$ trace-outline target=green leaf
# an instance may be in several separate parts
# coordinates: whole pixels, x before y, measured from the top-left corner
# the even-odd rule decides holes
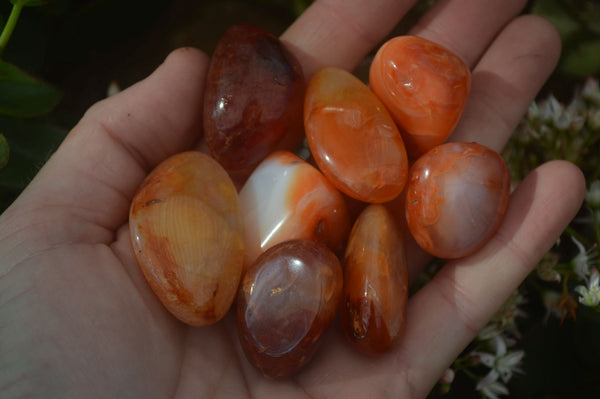
[[[596,75],[600,73],[600,39],[594,39],[592,40],[581,40],[566,48],[563,54],[559,68],[562,73],[579,78],[584,78]]]
[[[28,74],[12,64],[0,60],[0,114],[19,117],[28,117],[37,116],[49,112],[57,104],[61,97],[61,92],[52,86],[41,81]]]
[[[294,13],[297,17],[299,16],[312,4],[313,0],[293,0],[292,4],[292,8],[294,12]]]
[[[0,132],[0,169],[2,169],[8,163],[9,157],[9,147],[5,137]]]
[[[10,0],[11,3],[15,5],[20,4],[18,5],[32,7],[44,5],[47,3],[47,0]]]
[[[581,26],[567,11],[560,0],[536,0],[532,8],[531,13],[541,16],[548,20],[555,26],[563,40],[565,40],[573,34],[580,30]]]
[[[0,117],[0,129],[4,134],[10,147],[10,162],[0,172],[0,191],[11,192],[18,194],[28,183],[59,145],[66,135],[66,130],[38,119],[23,119]]]

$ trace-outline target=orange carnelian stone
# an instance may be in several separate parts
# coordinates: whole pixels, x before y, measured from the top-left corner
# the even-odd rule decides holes
[[[405,247],[402,236],[392,216],[382,204],[369,205],[359,216],[351,233],[343,263],[344,273],[344,283],[342,309],[342,324],[346,335],[352,344],[362,352],[370,354],[385,352],[404,331],[408,296],[408,272]]]
[[[370,85],[372,89],[385,105],[400,128],[410,157],[415,158],[437,145],[444,143],[457,123],[466,105],[470,90],[471,78],[469,69],[459,57],[440,45],[419,37],[401,36],[389,40],[378,50],[370,67]]]
[[[308,239],[322,243],[341,256],[344,250],[351,223],[342,194],[314,167],[289,151],[277,151],[270,155],[256,168],[239,193],[240,205],[245,231],[245,246],[244,257],[246,266],[250,265],[262,253],[275,244],[292,239]]]
[[[208,155],[198,152],[185,152],[172,157],[157,166],[142,183],[131,204],[129,220],[133,248],[140,268],[152,289],[163,304],[175,317],[190,325],[205,325],[215,323],[226,314],[234,299],[242,271],[244,242],[242,224],[236,189],[224,169]]]
[[[205,138],[211,153],[237,181],[242,182],[262,159],[275,150],[280,149],[295,150],[299,145],[303,137],[302,107],[306,83],[300,63],[278,38],[266,31],[250,25],[235,25],[226,31],[219,41],[213,55],[208,72],[204,100],[203,117]]]
[[[432,255],[442,258],[456,258],[468,255],[480,248],[489,240],[500,225],[508,204],[510,189],[510,175],[506,164],[500,155],[487,147],[474,143],[446,143],[431,150],[418,159],[411,168],[407,186],[405,207],[407,223],[414,238],[421,247]]]
[[[406,182],[408,169],[406,152],[402,139],[394,122],[383,105],[365,84],[348,72],[338,68],[329,67],[317,72],[310,81],[305,98],[304,115],[306,137],[313,156],[319,168],[336,187],[349,196],[365,202],[379,203],[391,200],[400,194]]]
[[[341,297],[343,280],[339,259],[326,246],[307,240],[290,240],[274,246],[261,255],[245,273],[240,284],[237,302],[237,316],[238,332],[243,350],[249,362],[265,375],[276,378],[288,377],[296,373],[310,361],[318,348],[324,333],[335,317]]]

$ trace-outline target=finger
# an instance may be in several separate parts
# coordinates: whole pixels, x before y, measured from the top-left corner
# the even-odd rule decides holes
[[[501,151],[529,106],[557,63],[560,53],[560,40],[553,26],[543,19],[533,16],[523,16],[510,23],[500,34],[481,59],[472,74],[472,88],[469,100],[459,123],[448,141],[477,142],[497,151]],[[425,265],[431,258],[418,248],[411,237],[406,237],[413,250],[409,252],[410,262],[410,277],[417,276]]]
[[[282,34],[281,39],[288,44],[302,62],[305,74],[308,78],[319,69],[325,66],[335,66],[349,70],[353,70],[364,56],[368,54],[394,27],[402,17],[415,2],[415,0],[357,0],[353,1],[339,0],[317,0]]]
[[[521,11],[526,4],[526,0],[483,1],[479,0],[441,0],[428,12],[410,32],[410,34],[420,36],[440,44],[460,56],[469,67],[473,67],[493,39],[504,26]]]
[[[472,88],[469,100],[461,119],[450,141],[476,141],[500,152],[529,106],[557,64],[560,54],[560,39],[555,29],[550,23],[539,17],[529,15],[518,18],[508,25],[492,44],[473,71],[472,76]]]
[[[32,219],[57,233],[51,235],[45,234],[46,245],[66,241],[105,241],[114,239],[113,230],[126,221],[131,198],[141,181],[152,167],[169,155],[189,148],[201,133],[201,111],[203,87],[208,58],[196,49],[181,49],[172,53],[150,77],[115,96],[98,103],[89,110],[21,196],[7,212],[6,219],[13,213],[21,213],[21,223],[30,223]],[[52,223],[58,219],[62,223]]]
[[[444,371],[526,277],[541,258],[551,247],[579,209],[585,192],[585,181],[581,171],[571,164],[563,161],[554,161],[538,168],[523,181],[513,195],[504,221],[496,235],[482,250],[471,256],[448,264],[423,288],[410,299],[408,308],[406,333],[397,356],[407,363],[413,371],[413,386],[423,388],[422,397],[427,393]]]

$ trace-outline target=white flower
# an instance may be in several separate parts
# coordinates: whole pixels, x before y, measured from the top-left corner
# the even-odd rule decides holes
[[[539,118],[541,112],[539,107],[537,103],[535,101],[531,103],[528,110],[528,117],[530,120],[534,120]]]
[[[578,248],[579,252],[571,261],[574,271],[580,279],[587,281],[590,272],[590,268],[596,264],[596,259],[598,255],[597,251],[595,246],[586,251],[584,247],[575,237],[571,236],[572,240]]]
[[[586,202],[588,203],[590,207],[595,208],[600,208],[600,180],[596,180],[590,184],[590,189],[586,192],[585,197]]]
[[[493,375],[493,370],[476,385],[476,390],[480,391],[483,396],[490,399],[499,399],[499,395],[508,395],[509,392],[506,386],[497,380],[498,375]]]
[[[555,127],[559,130],[563,131],[568,129],[574,121],[573,118],[572,114],[571,114],[567,112],[566,113],[564,109],[562,110],[554,113],[553,116],[553,123]]]
[[[562,107],[559,101],[551,94],[545,101],[543,101],[539,107],[539,116],[542,122],[547,123],[551,123],[556,115],[562,114]]]
[[[454,381],[455,375],[455,373],[453,369],[448,367],[440,379],[440,383],[445,384],[450,384]]]
[[[495,347],[495,354],[483,352],[473,352],[473,356],[486,366],[492,369],[489,373],[501,378],[504,383],[507,383],[511,378],[514,372],[522,373],[523,371],[518,367],[524,355],[524,351],[521,350],[508,352],[506,342],[502,336],[496,336],[492,342]]]
[[[492,339],[502,334],[502,329],[500,323],[489,323],[483,328],[479,331],[477,338],[480,340],[484,341]]]
[[[582,96],[586,99],[600,106],[600,88],[598,80],[590,77],[586,81],[582,90]]]
[[[507,332],[518,338],[520,337],[517,324],[516,319],[520,317],[527,317],[527,314],[519,307],[527,301],[517,288],[511,295],[492,319],[479,333],[479,340],[488,340]],[[504,336],[505,342],[508,339]]]
[[[491,369],[487,375],[477,383],[476,389],[485,397],[491,399],[498,399],[498,395],[508,395],[509,391],[505,385],[511,378],[514,372],[524,373],[518,366],[524,355],[524,351],[514,351],[508,352],[505,339],[501,336],[497,336],[491,341],[495,349],[495,354],[484,352],[472,352],[471,356],[477,361]]]
[[[566,107],[561,103],[551,94],[546,100],[539,105],[535,102],[531,104],[528,110],[528,116],[530,120],[540,120],[543,124],[539,129],[542,134],[548,134],[543,131],[544,126],[548,132],[553,128],[559,131],[565,131],[569,130],[580,131],[585,124],[586,120],[586,108],[585,103],[580,96],[576,96]]]
[[[115,95],[122,91],[119,85],[116,81],[111,81],[107,89],[107,97],[110,97]]]
[[[559,272],[554,268],[558,263],[559,259],[559,255],[554,252],[547,252],[542,259],[538,264],[536,268],[537,274],[539,278],[545,281],[552,282],[561,282],[561,276]]]
[[[592,108],[588,110],[587,117],[587,124],[589,128],[595,131],[596,130],[600,129],[600,108]]]
[[[542,125],[539,129],[539,134],[534,135],[534,137],[551,137],[555,136],[553,129],[552,129],[547,125]]]
[[[591,275],[589,280],[588,287],[582,285],[575,287],[575,291],[580,293],[579,302],[587,306],[594,307],[600,305],[600,274],[596,268],[592,268]]]
[[[453,382],[455,377],[455,373],[453,369],[448,367],[440,379],[439,382],[440,386],[439,387],[439,391],[442,395],[446,394],[450,391],[452,383]]]
[[[550,316],[554,317],[558,319],[562,318],[563,314],[563,310],[560,305],[560,303],[562,296],[558,292],[551,290],[546,290],[542,292],[542,299],[544,304],[546,308],[546,312],[544,316],[544,321],[545,323],[549,320]]]

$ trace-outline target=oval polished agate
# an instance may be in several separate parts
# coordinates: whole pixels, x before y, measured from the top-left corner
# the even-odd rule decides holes
[[[338,259],[326,246],[307,240],[291,240],[274,246],[261,255],[257,260],[245,273],[240,285],[237,303],[237,317],[238,331],[243,350],[249,362],[261,371],[264,375],[276,378],[288,377],[296,373],[312,359],[320,343],[324,331],[329,327],[335,316],[342,292],[342,270]]]
[[[376,354],[388,351],[404,331],[408,296],[408,274],[406,252],[401,232],[396,225],[393,217],[382,204],[373,204],[365,208],[356,221],[350,235],[343,263],[344,282],[341,315],[342,324],[345,334],[354,347],[363,353]]]
[[[447,49],[435,43],[422,38],[411,36],[399,36],[388,41],[378,50],[370,67],[369,82],[372,89],[385,105],[398,125],[410,157],[415,158],[437,145],[444,143],[456,125],[466,105],[470,90],[471,78],[469,69],[459,57]]]
[[[217,44],[208,70],[204,100],[203,116],[205,137],[212,156],[234,177],[247,177],[255,166],[270,153],[278,149],[294,150],[300,143],[303,137],[302,106],[306,84],[300,64],[277,37],[259,28],[248,25],[235,25],[226,31]]]
[[[244,222],[245,234],[245,265],[249,265],[263,252],[275,244],[292,239],[308,239],[322,243],[341,256],[351,226],[343,196],[317,169],[288,151],[277,151],[269,156],[257,167],[239,193],[240,207]]]
[[[341,191],[349,196],[364,202],[379,203],[391,200],[400,194],[406,182],[408,167],[406,152],[401,136],[394,122],[383,105],[364,83],[350,73],[339,68],[329,67],[321,70],[313,76],[307,89],[304,110],[305,131],[308,143],[316,163],[325,176]]]
[[[130,208],[129,223],[133,247],[140,269],[154,292],[163,304],[175,317],[190,325],[208,325],[216,322],[226,314],[235,297],[243,265],[243,231],[237,193],[231,180],[223,168],[207,155],[199,152],[186,152],[171,157],[160,164],[148,175],[134,197]]]
[[[476,143],[447,143],[432,149],[417,160],[411,168],[406,191],[406,218],[411,232],[417,243],[430,254],[442,258],[456,258],[468,255],[480,248],[490,239],[501,223],[508,204],[510,189],[510,178],[508,169],[503,159],[497,152]]]

